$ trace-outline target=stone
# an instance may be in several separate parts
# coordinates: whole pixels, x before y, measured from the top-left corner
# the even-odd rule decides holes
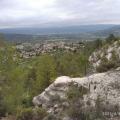
[[[117,57],[115,58],[119,59],[115,61],[120,61],[120,43],[119,45],[120,41],[120,40],[118,41],[116,41],[112,44],[107,47],[105,46],[104,45],[101,49],[94,52],[92,54],[89,58],[89,60],[92,65],[94,69],[95,70],[97,70],[95,69],[101,65],[100,63],[102,62],[100,62],[105,56],[107,58],[108,62],[111,62],[112,55],[114,55],[114,52]]]
[[[62,105],[64,107],[69,107],[69,103],[67,102],[63,102]]]
[[[64,117],[63,120],[73,120],[71,118],[67,116],[68,117]]]
[[[61,94],[59,94],[62,88],[66,87],[67,88],[69,87],[68,83],[73,82],[76,84],[76,83],[80,86],[82,86],[88,89],[89,90],[89,94],[84,95],[84,101],[88,101],[90,99],[93,106],[94,106],[96,100],[98,95],[100,95],[104,102],[107,101],[109,101],[109,104],[119,104],[120,106],[120,87],[118,86],[120,83],[120,71],[114,70],[116,71],[111,71],[103,73],[96,73],[92,75],[86,77],[80,78],[75,78],[65,77],[65,76],[57,78],[55,82],[46,89],[49,89],[48,93],[52,91],[52,92],[56,93],[59,97],[59,99],[54,99],[54,102],[50,100],[55,96],[52,96],[51,98],[50,94],[46,94],[46,92],[44,92],[41,94],[33,98],[33,104],[36,106],[40,106],[41,104],[43,108],[47,109],[48,112],[52,112],[53,113],[62,110],[63,107],[69,107],[69,105],[67,101],[61,99]],[[68,89],[67,89],[61,93],[65,98],[65,95]],[[64,86],[56,87],[57,84],[64,84]]]

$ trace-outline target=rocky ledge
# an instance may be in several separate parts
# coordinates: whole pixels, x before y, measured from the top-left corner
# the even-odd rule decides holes
[[[34,96],[33,102],[36,107],[42,107],[44,108],[50,113],[56,114],[62,112],[64,107],[69,107],[69,103],[67,100],[66,91],[67,93],[72,82],[76,87],[87,89],[88,91],[90,91],[83,95],[84,106],[86,106],[88,104],[88,100],[90,102],[91,106],[95,106],[96,102],[97,98],[98,100],[98,96],[100,97],[102,102],[106,107],[113,106],[120,106],[120,73],[119,69],[116,70],[103,73],[94,74],[90,76],[81,78],[71,78],[66,76],[58,77],[53,84],[52,84],[47,88],[46,88],[44,92],[39,95],[35,97]]]

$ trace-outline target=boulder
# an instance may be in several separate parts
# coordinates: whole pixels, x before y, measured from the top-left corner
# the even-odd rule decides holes
[[[89,90],[89,93],[84,95],[84,101],[86,102],[89,100],[91,102],[92,106],[94,106],[97,99],[98,95],[100,96],[104,104],[105,103],[109,101],[109,104],[114,105],[120,105],[120,71],[118,70],[114,70],[116,71],[109,71],[109,72],[93,74],[93,75],[81,78],[71,78],[66,76],[58,77],[55,81],[55,82],[51,84],[48,88],[46,88],[44,92],[39,95],[34,97],[33,100],[33,104],[36,106],[40,106],[44,108],[50,113],[57,114],[57,112],[59,112],[63,110],[62,108],[67,107],[69,107],[69,104],[67,100],[66,102],[66,92],[67,92],[70,85],[70,83],[75,83],[76,86],[76,83],[79,88],[81,86]]]

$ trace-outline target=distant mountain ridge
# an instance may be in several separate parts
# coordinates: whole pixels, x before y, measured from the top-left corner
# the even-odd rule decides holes
[[[28,27],[22,28],[10,28],[0,29],[0,32],[8,34],[8,33],[11,34],[26,34],[39,35],[43,35],[48,34],[46,35],[51,34],[59,34],[74,33],[79,33],[94,32],[99,30],[103,30],[108,29],[114,26],[115,26],[117,25],[105,24],[107,25],[101,24],[101,25],[99,24],[97,25],[81,25],[75,26],[59,27],[52,27],[44,28],[36,27],[38,28],[34,27],[30,27],[26,28]]]
[[[116,25],[118,26],[114,26],[110,28],[103,30],[97,31],[95,34],[99,36],[106,36],[107,35],[108,37],[109,34],[113,34],[117,36],[120,36],[120,25]]]
[[[6,40],[16,42],[28,42],[32,41],[49,40],[93,40],[99,38],[104,38],[108,36],[110,34],[115,34],[116,36],[120,36],[120,25],[116,25],[108,24],[104,25],[102,24],[100,25],[86,25],[76,26],[60,27],[42,28],[14,28],[4,29],[0,29],[0,32],[4,34]]]

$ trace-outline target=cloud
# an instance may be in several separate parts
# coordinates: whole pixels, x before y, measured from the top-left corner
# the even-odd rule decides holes
[[[116,24],[120,24],[120,0],[91,0],[93,1],[87,0],[0,0],[0,28],[5,27],[12,27],[37,26],[41,27],[48,26],[56,26],[60,25],[60,26],[64,25],[91,24],[109,23]]]

